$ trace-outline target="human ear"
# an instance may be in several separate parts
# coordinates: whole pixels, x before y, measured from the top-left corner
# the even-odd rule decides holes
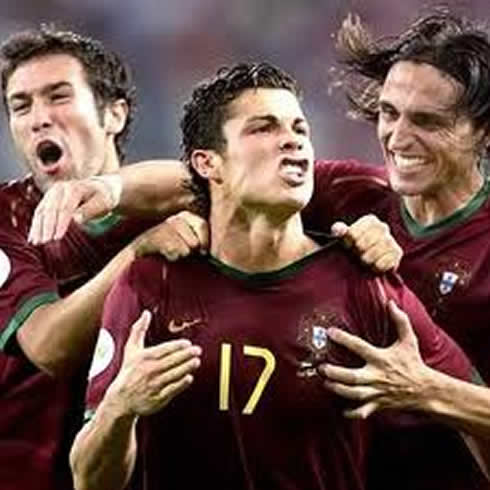
[[[126,124],[129,112],[129,108],[126,99],[119,99],[109,104],[108,103],[104,111],[104,125],[107,131],[111,134],[116,135],[122,132]]]
[[[216,152],[212,150],[205,150],[197,149],[192,152],[190,162],[192,166],[199,176],[206,180],[218,183],[222,182],[221,173],[222,157]]]

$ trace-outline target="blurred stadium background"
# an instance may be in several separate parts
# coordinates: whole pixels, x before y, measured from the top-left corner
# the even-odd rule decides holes
[[[177,156],[179,152],[179,134],[178,123],[182,104],[196,82],[212,74],[220,66],[243,60],[268,60],[291,72],[299,81],[305,92],[304,105],[311,122],[318,157],[357,157],[367,161],[380,162],[380,155],[373,128],[362,123],[348,120],[345,116],[346,108],[341,93],[327,90],[331,81],[331,70],[335,60],[333,35],[348,12],[358,13],[372,28],[376,35],[393,34],[433,2],[426,0],[113,0],[0,0],[1,40],[17,30],[36,26],[43,22],[53,22],[98,38],[123,55],[132,67],[139,98],[138,115],[129,152],[129,161],[160,156]],[[5,115],[0,118],[0,180],[21,175],[9,138]],[[446,0],[447,4],[470,17],[490,20],[490,0]]]

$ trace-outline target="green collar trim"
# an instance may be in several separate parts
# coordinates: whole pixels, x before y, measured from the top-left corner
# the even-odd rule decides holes
[[[93,237],[96,237],[102,235],[108,231],[122,221],[123,217],[116,213],[111,212],[106,215],[100,218],[94,219],[82,225],[82,227],[86,233]]]
[[[273,271],[250,273],[240,270],[222,262],[215,257],[209,255],[208,260],[220,273],[233,279],[236,279],[247,283],[251,285],[256,285],[258,286],[279,281],[290,277],[302,269],[314,259],[318,254],[323,252],[323,251],[339,241],[335,240],[300,259],[281,268]]]
[[[475,195],[463,208],[459,209],[452,214],[431,225],[424,226],[415,221],[406,208],[402,200],[400,203],[400,210],[403,221],[408,231],[413,237],[420,238],[430,236],[450,228],[464,221],[482,207],[490,195],[490,180],[486,179],[480,190]]]

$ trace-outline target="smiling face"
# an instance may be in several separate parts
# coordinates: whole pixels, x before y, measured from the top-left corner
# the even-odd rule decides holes
[[[280,89],[259,88],[246,90],[228,105],[228,117],[223,126],[223,135],[226,142],[224,151],[220,154],[214,153],[216,171],[214,177],[219,186],[219,192],[228,203],[233,203],[237,208],[261,210],[268,208],[275,208],[288,213],[297,211],[303,208],[311,197],[313,186],[313,151],[308,124],[296,96],[288,90]]]
[[[114,151],[114,137],[120,127],[119,121],[115,121],[110,108],[104,108],[101,115],[98,111],[94,95],[87,81],[83,67],[79,60],[69,54],[50,54],[31,59],[19,65],[9,78],[6,91],[10,130],[16,147],[32,173],[38,187],[44,192],[57,180],[76,179],[83,178],[115,169],[118,164],[113,157]],[[124,113],[118,115],[125,119]]]
[[[479,152],[481,132],[475,130],[470,119],[462,114],[456,114],[453,107],[460,93],[461,88],[457,81],[447,76],[431,65],[402,61],[395,64],[390,70],[380,93],[379,104],[378,137],[382,147],[390,181],[395,191],[406,196],[436,196],[441,193],[453,190],[457,192],[470,188],[478,176]]]

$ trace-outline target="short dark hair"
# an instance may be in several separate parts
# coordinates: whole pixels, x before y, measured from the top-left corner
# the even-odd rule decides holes
[[[123,98],[128,104],[128,115],[125,127],[115,138],[116,151],[122,161],[125,157],[125,147],[127,143],[136,108],[136,92],[129,67],[124,63],[118,55],[105,47],[100,41],[71,31],[58,29],[53,25],[42,24],[38,29],[22,31],[11,36],[0,47],[0,66],[3,103],[8,115],[8,107],[6,97],[7,84],[14,71],[22,64],[35,58],[53,54],[68,54],[80,61],[95,99],[99,116],[102,116],[102,111],[108,104]]]
[[[230,103],[238,97],[247,89],[268,88],[289,90],[299,98],[301,94],[298,85],[294,78],[279,68],[267,62],[253,63],[238,63],[231,67],[223,67],[218,70],[214,78],[201,82],[193,91],[190,99],[184,106],[180,126],[182,133],[181,147],[183,151],[183,158],[187,165],[192,177],[191,186],[197,197],[197,204],[200,212],[206,214],[209,203],[209,194],[207,181],[199,176],[190,163],[191,155],[195,149],[211,149],[221,153],[226,147],[226,141],[223,132],[223,126],[229,116],[228,108]]]
[[[446,6],[439,6],[434,8],[414,21],[406,30],[396,37],[385,37],[375,40],[357,16],[348,15],[337,35],[337,47],[341,57],[340,60],[346,68],[339,84],[344,89],[351,106],[352,114],[373,122],[377,121],[379,91],[391,67],[399,61],[408,61],[429,64],[459,82],[463,89],[453,109],[466,115],[473,122],[475,129],[483,129],[486,135],[490,130],[490,41],[487,26],[452,14]]]

